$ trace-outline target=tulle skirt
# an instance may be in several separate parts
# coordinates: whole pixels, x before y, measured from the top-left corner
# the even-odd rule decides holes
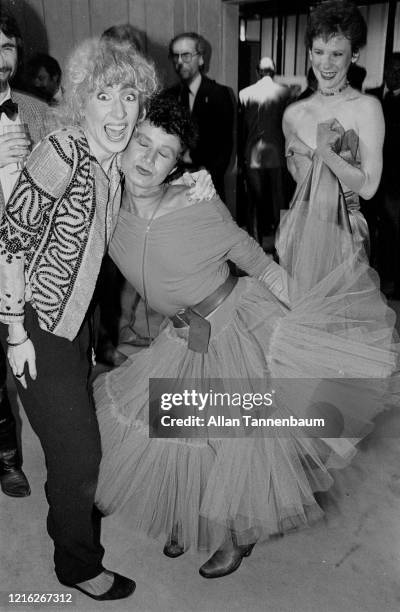
[[[397,348],[393,341],[393,316],[376,290],[362,295],[351,292],[352,280],[349,274],[347,286],[337,293],[338,277],[327,279],[288,311],[260,281],[242,277],[229,297],[209,318],[212,330],[208,353],[202,354],[187,350],[187,328],[176,329],[168,321],[152,345],[129,358],[121,367],[97,378],[94,387],[103,451],[96,502],[105,515],[116,512],[128,527],[167,540],[174,530],[184,548],[215,550],[223,540],[226,529],[234,529],[240,544],[247,544],[314,521],[323,514],[312,493],[331,487],[330,467],[344,467],[353,456],[357,439],[367,431],[374,416],[383,408],[390,393],[390,376],[397,368]],[[301,431],[292,430],[284,436],[278,434],[237,436],[230,438],[189,438],[158,439],[149,437],[149,378],[202,379],[259,379],[279,389],[277,415],[305,417],[313,403],[340,412],[341,427],[351,433],[346,437],[305,437]],[[371,274],[361,264],[358,274]],[[285,379],[299,379],[287,385],[281,382]]]

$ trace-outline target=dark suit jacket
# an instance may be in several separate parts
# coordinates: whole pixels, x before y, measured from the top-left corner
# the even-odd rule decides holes
[[[276,83],[269,77],[265,77],[243,90],[239,93],[239,101],[240,148],[244,158],[245,167],[276,168],[286,166],[284,137],[282,129],[282,119],[284,111],[290,99],[290,89],[286,86]]]
[[[228,88],[207,77],[202,75],[201,85],[196,95],[191,116],[198,126],[199,138],[196,148],[190,152],[194,166],[204,166],[210,173],[217,189],[220,193],[220,185],[223,185],[223,178],[231,157],[233,144],[234,114],[234,108],[233,95]],[[180,101],[184,100],[182,83],[166,90]]]
[[[398,199],[400,198],[400,183],[398,159],[398,154],[400,138],[400,93],[395,94],[388,92],[383,99],[382,103],[385,120],[385,137],[383,151],[383,168],[382,183],[387,193]]]
[[[400,181],[398,163],[398,150],[400,138],[400,93],[394,94],[388,90],[384,96],[384,82],[380,87],[373,89],[366,90],[367,93],[376,97],[381,101],[382,105],[385,122],[385,137],[383,149],[383,167],[381,187],[385,192],[398,199],[400,198]]]

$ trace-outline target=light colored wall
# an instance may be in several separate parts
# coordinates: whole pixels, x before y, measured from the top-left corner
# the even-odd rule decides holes
[[[167,57],[168,42],[175,35],[183,31],[196,31],[203,35],[211,44],[212,54],[209,76],[222,83],[229,85],[236,91],[237,87],[238,12],[237,6],[227,6],[220,0],[0,0],[0,6],[10,8],[21,27],[27,58],[37,51],[46,52],[55,57],[63,67],[70,50],[84,38],[101,34],[103,30],[112,25],[129,22],[141,31],[146,50],[155,60],[166,83],[171,84],[175,77]]]

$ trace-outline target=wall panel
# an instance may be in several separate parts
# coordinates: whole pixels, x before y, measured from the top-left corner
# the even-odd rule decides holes
[[[222,28],[221,36],[222,42],[222,66],[220,72],[221,82],[231,87],[236,95],[238,87],[238,68],[236,58],[238,58],[239,48],[239,10],[237,6],[229,5],[223,5]]]
[[[192,31],[199,32],[199,5],[201,0],[186,0],[186,18],[185,31]]]
[[[90,0],[89,6],[90,6],[92,30],[92,35],[100,35],[104,30],[113,25],[124,23],[128,22],[128,4],[127,0]]]
[[[54,56],[59,62],[63,70],[65,62],[75,43],[73,34],[72,7],[70,2],[55,2],[52,0],[43,0],[44,16],[48,40],[50,54]]]
[[[308,54],[304,40],[307,22],[307,14],[301,14],[298,19],[297,42],[297,50],[296,65],[295,74],[301,76],[306,75],[307,71],[308,63]]]
[[[148,53],[154,60],[159,71],[163,83],[167,85],[173,82],[175,73],[172,65],[168,58],[168,45],[170,40],[174,35],[174,0],[163,0],[162,4],[157,0],[146,0],[146,17],[148,44]]]
[[[186,0],[175,0],[174,5],[174,34],[178,34],[182,32],[186,31]]]
[[[71,18],[72,22],[73,44],[75,45],[81,41],[91,36],[92,36],[91,23],[91,18],[89,0],[71,0]]]
[[[46,53],[49,47],[49,35],[45,20],[45,8],[43,0],[30,0],[25,3],[22,3],[23,8],[24,22],[23,38],[24,42],[24,51],[26,58],[28,58],[38,52],[44,52]]]
[[[137,28],[140,39],[143,46],[143,49],[147,50],[146,23],[146,13],[145,0],[128,0],[127,9],[128,14],[126,21],[132,25]]]
[[[284,43],[284,53],[283,74],[295,74],[296,42],[297,44],[296,35],[296,15],[286,17],[286,29]]]
[[[262,19],[261,40],[261,57],[267,56],[271,58],[275,61],[276,57],[275,50],[275,37],[274,18],[266,18]]]
[[[222,69],[222,12],[218,3],[213,0],[203,0],[200,5],[199,22],[199,27],[198,32],[202,33],[204,37],[211,46],[211,55],[208,76],[213,79],[220,80]]]

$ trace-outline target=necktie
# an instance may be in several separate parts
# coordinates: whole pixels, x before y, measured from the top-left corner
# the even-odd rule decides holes
[[[18,111],[18,105],[15,103],[10,99],[9,99],[4,102],[4,103],[0,105],[0,119],[2,113],[5,113],[7,117],[11,120],[15,121]]]
[[[183,85],[181,91],[180,98],[182,106],[184,106],[190,113],[189,94],[189,88],[185,85]]]

